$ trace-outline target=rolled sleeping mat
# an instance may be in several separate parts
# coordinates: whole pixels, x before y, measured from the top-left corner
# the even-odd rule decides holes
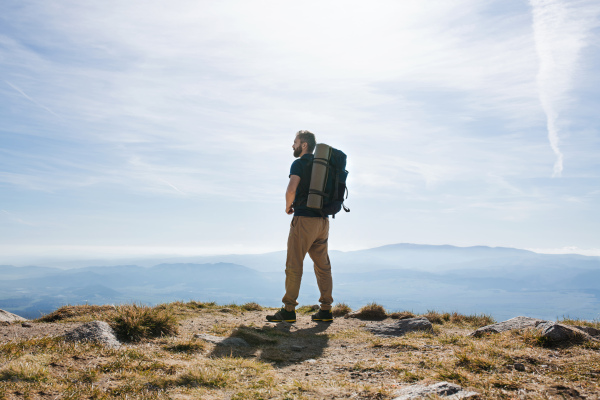
[[[316,147],[314,155],[312,171],[307,204],[308,208],[322,209],[323,205],[324,191],[327,180],[329,168],[328,169],[331,152],[331,147],[320,142]]]

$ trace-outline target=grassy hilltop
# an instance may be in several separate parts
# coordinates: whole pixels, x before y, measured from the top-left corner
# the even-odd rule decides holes
[[[342,304],[335,307],[336,320],[331,324],[311,322],[309,315],[313,310],[312,306],[300,307],[296,324],[268,324],[264,317],[274,311],[254,303],[220,306],[214,303],[175,302],[152,307],[132,305],[116,306],[65,306],[27,325],[0,326],[0,399],[199,399],[392,399],[396,390],[409,384],[448,381],[480,393],[481,399],[598,399],[600,391],[600,342],[583,340],[552,346],[533,330],[512,331],[476,338],[467,335],[475,329],[494,322],[489,316],[431,312],[423,315],[433,324],[433,332],[415,332],[396,338],[378,337],[363,329],[370,319],[388,322],[414,316],[409,312],[388,314],[379,305],[371,304],[360,309],[360,318],[342,318],[350,309]],[[60,335],[85,321],[104,320],[111,325],[124,345],[116,349],[89,342],[66,342]],[[245,339],[249,347],[217,346],[194,336],[201,334]],[[576,324],[600,328],[600,322],[562,320],[562,324]]]

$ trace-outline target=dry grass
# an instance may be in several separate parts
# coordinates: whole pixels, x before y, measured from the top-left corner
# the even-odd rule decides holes
[[[454,312],[451,313],[447,312],[439,312],[431,310],[422,315],[426,318],[433,324],[442,325],[448,323],[461,326],[477,327],[481,327],[492,324],[496,322],[491,316],[484,314],[465,315]]]
[[[333,306],[332,310],[332,315],[337,318],[342,317],[353,311],[351,309],[347,304],[343,303],[338,303]]]
[[[416,317],[414,316],[416,315],[409,311],[404,311],[400,312],[395,312],[390,314],[389,317],[393,319],[406,319]]]
[[[248,302],[250,303],[246,303],[241,306],[241,309],[245,311],[261,311],[264,309],[258,303],[252,302]]]
[[[177,333],[177,322],[174,316],[165,309],[133,304],[131,305],[117,306],[115,316],[111,322],[112,327],[119,338],[126,341],[135,342],[145,338],[150,338],[168,335],[173,335]]]
[[[205,350],[207,346],[205,342],[197,339],[192,336],[186,339],[180,338],[175,338],[174,340],[168,341],[162,347],[163,349],[172,353],[184,353],[189,355],[193,354],[200,353]]]
[[[357,313],[351,315],[354,317],[362,320],[375,321],[380,321],[386,319],[388,316],[383,306],[373,302],[368,304],[365,306],[359,309]]]
[[[392,399],[397,388],[409,384],[447,380],[479,392],[484,399],[525,399],[596,398],[600,390],[600,342],[574,342],[564,346],[546,347],[534,329],[473,338],[467,335],[490,317],[431,312],[425,314],[437,321],[434,333],[418,332],[395,338],[377,337],[362,328],[367,322],[345,319],[326,325],[300,321],[295,326],[263,323],[266,312],[243,310],[244,305],[234,309],[235,313],[218,312],[224,307],[215,304],[175,302],[151,308],[155,314],[168,313],[181,322],[193,320],[192,328],[179,327],[179,334],[154,338],[146,336],[119,349],[110,349],[91,343],[70,343],[58,338],[44,338],[0,342],[0,399],[126,399],[321,399],[325,398]],[[234,348],[220,348],[193,337],[197,331],[244,338],[251,345],[237,353]],[[68,319],[88,319],[81,310],[70,308]],[[116,315],[117,310],[98,311],[100,317],[109,321]],[[143,311],[128,305],[130,314],[143,315]],[[292,345],[300,345],[301,351],[291,350]],[[583,320],[572,325],[585,325]]]
[[[578,326],[589,327],[597,329],[600,329],[600,321],[598,320],[593,321],[589,321],[578,319],[568,318],[564,318],[561,320],[557,322],[567,325]]]
[[[101,319],[107,315],[115,312],[115,307],[111,305],[67,305],[60,308],[49,314],[43,316],[37,319],[36,322],[55,322],[59,321],[63,322],[80,321],[91,321]]]
[[[320,305],[304,305],[297,308],[296,307],[296,312],[297,314],[306,315],[311,314],[316,312],[320,309]]]

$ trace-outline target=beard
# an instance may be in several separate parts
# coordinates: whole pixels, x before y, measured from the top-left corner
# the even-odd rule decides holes
[[[302,148],[300,147],[296,149],[294,149],[293,156],[296,158],[300,157],[300,156],[302,152]]]

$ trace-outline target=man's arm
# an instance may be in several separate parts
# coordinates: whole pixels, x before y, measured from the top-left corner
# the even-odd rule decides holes
[[[293,214],[294,210],[293,211],[292,205],[295,199],[296,190],[300,182],[300,176],[296,175],[291,175],[285,195],[286,199],[286,208],[285,210],[287,214]]]

